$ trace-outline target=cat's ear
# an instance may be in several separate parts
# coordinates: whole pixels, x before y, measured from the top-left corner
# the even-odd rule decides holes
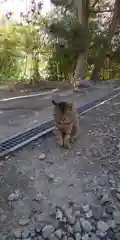
[[[52,99],[52,104],[56,106],[58,105],[56,101]]]

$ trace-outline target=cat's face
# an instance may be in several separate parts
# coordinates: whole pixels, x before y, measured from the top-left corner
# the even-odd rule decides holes
[[[52,102],[54,106],[54,111],[56,120],[64,123],[70,120],[71,118],[71,114],[73,109],[73,105],[72,103],[62,102],[57,103],[56,101],[52,100]]]

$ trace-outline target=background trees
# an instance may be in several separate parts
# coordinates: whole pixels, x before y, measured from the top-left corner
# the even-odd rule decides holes
[[[34,0],[32,0],[27,13],[21,13],[21,19],[20,23],[12,21],[12,13],[8,13],[0,19],[0,81],[3,82],[20,79],[25,79],[25,81],[33,81],[31,82],[36,83],[43,79],[69,81],[75,83],[80,79],[91,79],[95,81],[114,78],[119,78],[120,61],[120,1],[116,0],[112,1],[108,0],[51,0],[55,7],[45,16],[41,14],[42,4],[40,1],[37,5]]]

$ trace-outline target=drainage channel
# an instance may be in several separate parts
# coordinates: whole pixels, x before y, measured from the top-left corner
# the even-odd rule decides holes
[[[0,142],[0,157],[3,157],[8,154],[16,150],[17,150],[31,142],[41,137],[50,132],[54,129],[54,121],[52,118],[50,121],[46,122],[43,124],[26,131],[18,134],[11,137],[6,140]],[[87,112],[114,98],[120,94],[120,88],[117,88],[117,89],[113,91],[109,94],[101,98],[102,99],[95,100],[84,105],[77,109],[77,110],[80,115],[84,115]]]

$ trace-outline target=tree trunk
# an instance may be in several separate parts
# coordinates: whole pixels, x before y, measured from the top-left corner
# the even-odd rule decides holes
[[[106,45],[105,43],[104,45],[98,54],[98,59],[95,64],[91,75],[91,80],[95,81],[95,82],[99,80],[99,76],[101,68],[104,66],[104,62],[106,55],[106,53],[109,49],[111,42],[111,41],[113,37],[117,26],[120,22],[120,0],[116,0],[115,3],[114,8],[114,12],[111,23],[108,30],[108,37]]]
[[[85,31],[88,31],[88,12],[89,0],[74,0],[74,4],[77,14],[79,22],[82,26]],[[85,51],[81,53],[81,51],[79,54],[77,58],[76,65],[75,67],[73,80],[74,86],[78,81],[79,83],[79,79],[83,79],[85,78],[85,74],[87,66],[87,46],[85,50]]]

